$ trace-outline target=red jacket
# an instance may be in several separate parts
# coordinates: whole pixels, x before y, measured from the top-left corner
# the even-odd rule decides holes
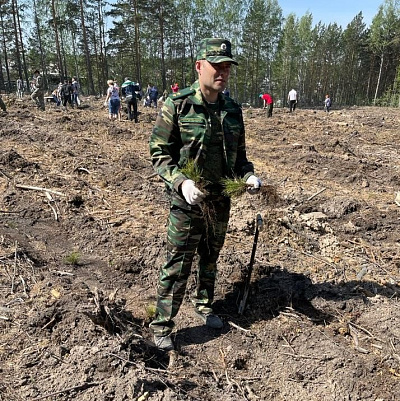
[[[261,98],[266,101],[267,104],[271,104],[273,103],[273,99],[272,98],[269,94],[265,93],[267,94],[263,94]]]

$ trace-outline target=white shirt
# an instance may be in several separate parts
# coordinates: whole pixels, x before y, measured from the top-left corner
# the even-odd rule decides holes
[[[297,93],[293,88],[288,94],[288,99],[291,100],[297,100]]]

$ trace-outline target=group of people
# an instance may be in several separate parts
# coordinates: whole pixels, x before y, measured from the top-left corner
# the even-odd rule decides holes
[[[146,107],[152,107],[157,108],[157,106],[159,95],[158,88],[154,85],[151,83],[149,83],[146,90],[143,105]]]
[[[138,100],[142,99],[140,84],[132,81],[125,77],[125,81],[120,89],[114,80],[107,80],[108,86],[106,100],[107,106],[109,109],[109,119],[113,120],[120,117],[121,101],[121,95],[126,103],[128,114],[128,119],[132,121],[138,122]],[[70,81],[66,80],[57,87],[52,93],[52,97],[58,106],[62,105],[66,111],[68,103],[71,107],[80,106],[80,100],[79,95],[80,87],[75,76]],[[31,98],[40,110],[45,110],[43,77],[39,70],[35,70],[31,84]],[[143,106],[157,108],[159,92],[155,85],[149,83],[145,92]],[[269,93],[259,94],[259,98],[263,101],[263,109],[267,109],[267,117],[272,117],[274,102],[272,97]],[[297,104],[297,90],[291,89],[288,94],[287,100],[289,109],[289,112],[294,112]],[[24,90],[23,81],[19,78],[17,81],[17,97],[22,99]],[[324,110],[329,113],[332,103],[329,94],[326,94],[324,101]],[[173,95],[179,93],[179,86],[177,82],[170,86]],[[162,100],[165,101],[169,93],[165,90],[162,96]],[[226,96],[230,96],[229,90],[226,88],[221,92]]]
[[[295,111],[297,103],[297,92],[295,89],[291,89],[288,94],[288,99],[289,108],[290,112]],[[332,101],[329,94],[325,94],[324,104],[324,108],[325,112],[329,112],[331,108],[332,105]]]
[[[73,108],[79,106],[81,102],[79,96],[80,86],[75,76],[70,80],[64,80],[64,83],[60,82],[58,86],[52,93],[53,99],[57,106],[63,105],[64,110],[67,110],[67,106],[69,105]]]
[[[141,99],[141,88],[139,83],[133,81],[126,76],[121,88],[120,88],[115,80],[110,79],[107,81],[108,87],[104,104],[108,108],[109,114],[108,118],[112,121],[117,119],[121,120],[121,98],[124,100],[127,108],[128,116],[128,120],[138,122],[138,103]]]
[[[75,76],[70,80],[64,80],[64,83],[60,82],[58,86],[51,94],[52,97],[57,106],[62,105],[66,111],[68,103],[72,107],[79,106],[81,102],[79,97],[80,86]],[[44,80],[39,70],[35,70],[33,76],[31,83],[31,98],[38,108],[45,112],[45,95]],[[17,96],[22,98],[23,92],[22,80],[17,80]]]
[[[128,120],[138,122],[138,103],[142,98],[142,90],[140,84],[131,80],[130,78],[126,77],[120,88],[116,81],[111,79],[107,80],[108,87],[104,104],[104,106],[108,108],[109,113],[108,118],[111,120],[121,120],[121,111],[123,102],[125,102],[128,116]],[[149,82],[143,97],[143,106],[146,107],[157,108],[159,99],[158,87]],[[179,87],[178,83],[174,83],[171,87],[172,94],[179,94]],[[164,102],[168,96],[168,91],[165,90],[162,95],[161,99]]]
[[[267,93],[264,94],[260,94],[259,97],[263,102],[263,109],[267,109],[267,117],[271,117],[272,115],[274,101],[271,95]],[[287,101],[290,113],[295,111],[298,99],[297,91],[295,89],[291,89],[288,94]],[[324,102],[324,108],[325,112],[329,112],[332,104],[331,98],[330,98],[329,94],[326,94]]]

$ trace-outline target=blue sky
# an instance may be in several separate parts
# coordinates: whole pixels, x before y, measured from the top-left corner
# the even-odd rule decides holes
[[[313,26],[317,24],[320,20],[323,24],[327,24],[336,22],[339,26],[340,24],[344,30],[349,22],[350,23],[357,14],[362,11],[364,23],[368,26],[370,26],[373,17],[377,14],[379,5],[383,4],[385,1],[375,0],[278,0],[278,2],[283,11],[283,16],[287,17],[288,14],[293,13],[299,18],[303,16],[308,10],[313,16]]]

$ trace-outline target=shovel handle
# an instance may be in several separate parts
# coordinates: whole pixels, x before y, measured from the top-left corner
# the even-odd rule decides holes
[[[257,214],[256,219],[256,223],[255,232],[250,262],[248,266],[247,275],[245,281],[244,293],[239,305],[238,312],[239,314],[243,314],[244,310],[246,306],[247,300],[249,293],[251,278],[253,267],[255,256],[258,240],[259,231],[263,228],[263,220],[261,214]]]
[[[261,231],[263,227],[263,220],[261,214],[257,214],[256,221],[257,228]]]

